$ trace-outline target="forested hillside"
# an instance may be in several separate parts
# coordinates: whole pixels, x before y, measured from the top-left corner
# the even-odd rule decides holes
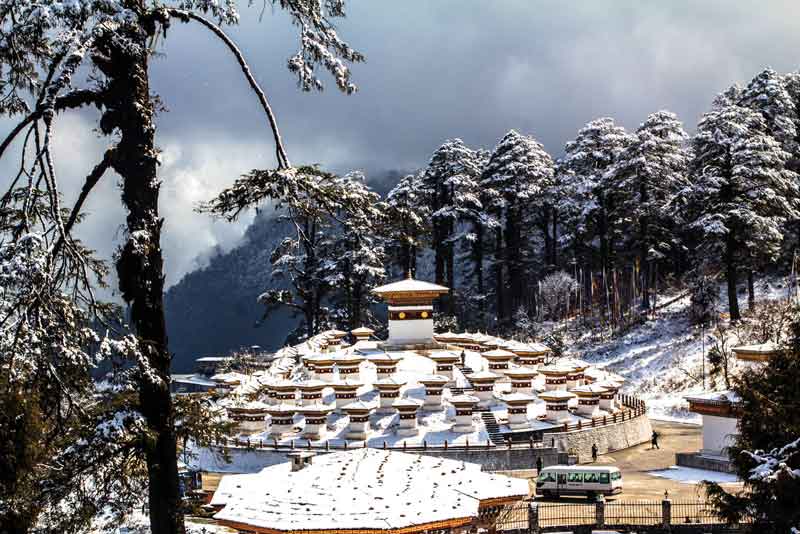
[[[256,343],[274,348],[288,338],[295,341],[332,327],[348,330],[364,324],[382,329],[369,288],[408,272],[454,289],[439,305],[439,328],[479,330],[525,338],[535,337],[538,323],[582,316],[582,324],[616,330],[639,322],[651,314],[663,291],[681,286],[690,290],[696,322],[714,322],[721,311],[735,321],[743,315],[736,288],[746,287],[750,306],[755,298],[754,283],[765,274],[793,270],[800,212],[800,74],[764,70],[743,86],[733,85],[715,97],[690,134],[682,121],[670,111],[651,112],[634,131],[628,131],[607,116],[590,121],[567,142],[560,157],[549,154],[534,136],[511,129],[491,151],[469,147],[455,136],[436,149],[425,167],[404,176],[390,176],[391,189],[384,194],[360,173],[337,175],[308,166],[289,176],[291,193],[281,205],[280,225],[270,225],[263,215],[251,228],[243,245],[172,288],[168,297],[172,345],[177,355],[175,369],[186,358]],[[223,217],[236,212],[244,199],[269,193],[284,176],[253,171],[204,208]],[[256,329],[252,326],[265,310],[270,311],[268,328]],[[727,285],[725,306],[719,302],[719,283]]]

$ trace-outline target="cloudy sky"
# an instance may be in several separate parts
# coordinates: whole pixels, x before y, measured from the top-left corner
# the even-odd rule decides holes
[[[260,7],[243,10],[242,25],[229,31],[246,55],[276,110],[292,162],[318,163],[335,170],[361,169],[373,174],[392,169],[410,170],[425,164],[432,151],[447,137],[460,137],[473,146],[489,148],[511,127],[537,137],[554,156],[585,122],[600,116],[610,116],[632,130],[652,111],[667,108],[679,114],[690,131],[715,94],[734,82],[744,83],[767,65],[783,72],[797,69],[800,62],[800,2],[740,0],[601,1],[485,0],[350,0],[348,18],[340,22],[340,35],[367,56],[367,62],[352,67],[359,92],[349,96],[339,93],[329,78],[324,93],[301,93],[285,67],[286,58],[296,50],[296,34],[283,13],[267,9],[259,22]],[[246,216],[236,224],[217,222],[192,211],[197,202],[207,199],[246,170],[273,165],[271,136],[256,100],[227,50],[204,29],[176,23],[158,49],[152,68],[152,87],[168,108],[158,116],[158,143],[164,154],[160,172],[163,180],[162,213],[166,219],[164,241],[169,285],[200,264],[214,247],[234,247],[251,218]],[[69,200],[107,143],[94,133],[96,116],[92,112],[60,116],[58,124],[59,175]],[[88,206],[90,217],[80,230],[87,241],[108,257],[120,240],[123,215],[113,177],[109,177]]]

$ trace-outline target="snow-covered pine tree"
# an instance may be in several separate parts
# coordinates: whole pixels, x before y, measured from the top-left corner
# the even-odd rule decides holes
[[[353,173],[342,178],[342,187],[347,189],[346,196],[358,201],[358,209],[342,209],[336,216],[335,232],[329,249],[325,251],[324,269],[326,282],[331,288],[331,300],[335,308],[332,313],[337,319],[338,326],[349,331],[361,326],[373,323],[369,307],[375,301],[369,289],[380,284],[385,277],[385,256],[378,229],[382,215],[377,204],[379,197],[364,182],[363,176],[359,173]]]
[[[798,114],[797,103],[790,93],[788,82],[792,79],[780,75],[769,67],[756,75],[741,91],[739,98],[739,104],[761,114],[766,126],[768,133],[778,141],[783,149],[794,159],[798,158],[800,127],[800,118]]]
[[[431,215],[431,241],[430,245],[434,252],[435,274],[435,282],[451,288],[451,294],[439,304],[451,315],[455,312],[455,301],[458,291],[455,276],[455,261],[457,246],[465,236],[465,232],[461,231],[460,226],[469,217],[477,202],[477,184],[482,171],[482,161],[476,152],[465,145],[460,138],[446,140],[434,153],[428,165],[422,175],[421,186],[422,197],[427,203],[427,208]]]
[[[538,227],[537,221],[545,212],[545,192],[553,185],[554,165],[553,160],[540,143],[533,138],[511,130],[499,142],[486,165],[481,180],[482,196],[485,208],[499,223],[491,236],[494,247],[491,263],[498,320],[502,323],[508,320],[520,305],[529,306],[531,300],[535,298],[533,278],[534,256],[542,258],[531,249],[537,237],[530,231],[530,227]]]
[[[365,221],[376,221],[380,213],[374,205],[377,196],[366,188],[361,176],[349,175],[342,177],[311,167],[299,169],[306,176],[316,175],[314,192],[298,189],[277,204],[277,208],[286,211],[281,217],[292,222],[296,230],[295,235],[287,237],[274,249],[271,257],[272,275],[278,286],[259,295],[258,300],[265,305],[265,316],[278,307],[290,307],[302,320],[298,327],[290,336],[290,342],[311,337],[331,324],[330,310],[327,306],[338,291],[347,291],[350,297],[345,297],[348,320],[353,320],[354,306],[364,306],[364,283],[368,283],[382,268],[379,251],[375,250],[373,254],[364,249],[372,240],[368,233],[362,236],[355,233],[360,230],[368,232]],[[346,273],[337,270],[346,267]],[[352,300],[357,296],[357,304]]]
[[[728,306],[731,320],[740,319],[737,291],[737,274],[742,267],[747,268],[755,258],[772,259],[779,253],[785,221],[798,218],[798,175],[785,166],[790,156],[771,135],[762,115],[736,103],[737,90],[729,90],[717,98],[711,110],[703,115],[692,143],[694,155],[690,168],[693,182],[691,196],[696,218],[689,227],[701,235],[700,251],[707,260],[716,258],[724,269],[728,287]]]
[[[88,176],[73,212],[76,216],[96,185],[110,169],[118,174],[126,216],[126,236],[116,261],[120,295],[130,306],[131,329],[143,340],[141,365],[147,365],[138,382],[139,413],[143,416],[149,436],[143,440],[149,477],[148,494],[151,533],[173,534],[184,530],[180,509],[173,407],[169,389],[170,355],[167,345],[163,305],[163,257],[159,240],[163,221],[159,214],[158,152],[155,142],[155,105],[149,82],[149,59],[157,36],[166,36],[168,27],[176,21],[200,25],[232,53],[264,111],[275,140],[278,171],[271,173],[279,183],[292,178],[287,171],[290,165],[270,106],[238,48],[220,26],[239,22],[235,1],[179,0],[165,2],[149,0],[89,0],[82,2],[23,0],[5,3],[0,11],[0,75],[1,83],[0,114],[21,118],[0,143],[0,158],[18,137],[22,155],[36,141],[36,164],[29,174],[34,185],[28,192],[45,190],[63,244],[52,249],[55,257],[71,247],[69,230],[75,219],[60,221],[61,203],[55,156],[51,148],[59,118],[68,109],[91,107],[100,110],[99,130],[112,144]],[[334,76],[337,86],[346,93],[354,90],[347,63],[362,60],[362,56],[340,39],[331,21],[344,15],[344,0],[325,1],[305,0],[286,2],[274,0],[270,3],[286,11],[299,32],[299,50],[287,63],[304,90],[322,87],[316,71],[320,65]],[[239,182],[217,205],[218,211],[233,212],[248,205],[248,199],[261,199],[259,185]],[[80,79],[85,70],[92,75]]]
[[[389,259],[387,265],[396,267],[402,275],[411,274],[412,276],[416,274],[418,252],[430,232],[430,212],[421,191],[422,173],[415,173],[404,176],[398,183],[387,195],[384,201],[380,204],[380,208],[384,215],[382,222],[381,235],[385,243],[384,249]]]
[[[559,200],[557,207],[563,232],[562,239],[568,246],[579,263],[592,269],[609,272],[615,253],[613,234],[614,222],[611,218],[615,212],[613,198],[609,193],[612,189],[607,173],[617,161],[618,155],[633,142],[633,137],[608,117],[591,121],[580,130],[575,139],[565,144],[565,154],[558,164],[558,176],[556,190]]]
[[[486,236],[491,234],[497,222],[485,209],[482,200],[480,183],[476,181],[474,190],[463,188],[456,193],[461,197],[457,202],[464,209],[462,217],[466,226],[461,247],[463,256],[469,266],[464,271],[467,283],[463,284],[456,296],[459,301],[458,310],[462,327],[483,330],[488,327],[487,314],[487,295],[484,272],[487,243]],[[480,149],[475,152],[476,163],[482,174],[491,156],[488,151]]]
[[[656,255],[672,259],[674,265],[683,257],[680,231],[682,227],[681,208],[678,194],[689,185],[687,174],[689,155],[686,144],[688,137],[676,115],[667,111],[660,111],[650,115],[639,127],[628,145],[618,155],[615,162],[609,168],[604,179],[613,189],[613,212],[609,220],[622,257],[636,261],[641,272],[642,304],[643,309],[650,309],[650,289],[655,287],[655,271],[651,259]]]

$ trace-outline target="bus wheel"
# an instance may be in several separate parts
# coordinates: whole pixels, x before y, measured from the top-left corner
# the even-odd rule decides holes
[[[587,492],[587,499],[592,502],[596,501],[597,499],[597,493],[593,491],[589,491],[591,492]]]

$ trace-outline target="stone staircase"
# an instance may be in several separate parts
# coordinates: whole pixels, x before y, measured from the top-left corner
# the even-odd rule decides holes
[[[488,410],[484,410],[480,414],[483,422],[486,428],[489,438],[494,445],[504,445],[505,441],[502,434],[499,429],[499,426],[495,417],[494,413]]]
[[[472,385],[466,375],[472,374],[473,372],[472,368],[468,366],[463,365],[459,362],[455,362],[455,367],[460,370],[464,378],[468,385],[464,387],[452,387],[450,388],[452,395],[459,395],[471,392],[473,389]]]

